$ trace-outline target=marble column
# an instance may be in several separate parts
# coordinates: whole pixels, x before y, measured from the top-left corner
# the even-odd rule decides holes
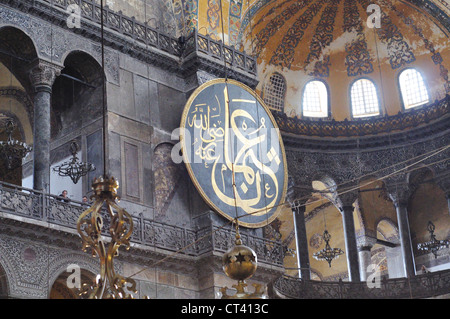
[[[365,235],[357,238],[358,244],[359,259],[360,273],[360,278],[363,282],[367,280],[368,274],[368,269],[372,262],[371,259],[371,251],[372,247],[376,244],[376,238]],[[371,274],[378,269],[369,270],[369,274]]]
[[[304,204],[307,203],[304,201],[295,201],[291,205],[293,210],[295,227],[296,235],[297,253],[298,263],[300,269],[299,273],[301,278],[306,280],[310,280],[310,267],[308,245],[306,230],[305,219],[304,215],[306,207]]]
[[[355,282],[360,282],[360,273],[359,260],[356,237],[354,221],[353,214],[354,209],[353,204],[357,198],[357,192],[346,192],[338,196],[341,202],[340,210],[342,215],[345,241],[345,252],[348,266],[349,280]]]
[[[367,280],[367,270],[369,266],[371,263],[371,248],[373,248],[369,246],[359,247],[359,256],[360,274],[360,278],[362,282],[363,282]]]
[[[388,193],[396,209],[397,219],[401,246],[403,258],[403,266],[406,277],[411,277],[415,276],[415,267],[410,230],[408,216],[407,205],[410,194],[410,190],[406,182],[401,184],[394,184],[392,185],[386,184],[387,186]]]
[[[34,153],[33,172],[33,189],[43,191],[49,191],[50,175],[50,150],[51,128],[50,114],[51,112],[51,100],[52,86],[56,78],[60,73],[62,67],[46,61],[40,60],[36,60],[32,65],[30,69],[30,75],[31,83],[34,89],[34,95],[33,99],[34,105],[34,138],[33,149]]]

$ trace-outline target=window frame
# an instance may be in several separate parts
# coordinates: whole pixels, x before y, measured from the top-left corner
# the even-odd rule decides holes
[[[358,78],[353,80],[350,84],[348,91],[348,95],[350,107],[350,110],[351,118],[357,120],[364,120],[369,119],[379,118],[383,116],[382,108],[380,102],[381,102],[379,90],[376,84],[373,80],[368,77],[360,77]],[[370,81],[373,85],[375,89],[375,93],[377,98],[378,106],[378,114],[370,115],[355,115],[354,112],[353,102],[352,95],[352,89],[355,84],[356,83],[361,80],[366,80]]]
[[[431,97],[429,88],[427,82],[424,77],[422,72],[416,67],[407,67],[400,70],[397,76],[397,82],[398,88],[400,95],[400,102],[402,109],[402,111],[408,112],[414,110],[419,109],[428,105],[431,101]],[[406,71],[411,69],[419,73],[422,78],[423,83],[428,96],[428,101],[424,103],[415,106],[409,107],[407,108],[405,104],[405,99],[400,80],[400,76]]]
[[[275,111],[284,112],[286,99],[287,89],[287,83],[286,79],[281,73],[277,72],[272,72],[271,74],[266,77],[262,90],[262,99],[268,108]],[[282,96],[282,108],[280,109],[275,108],[267,103],[265,99],[266,97],[266,93],[267,85],[270,84],[270,80],[272,76],[273,76],[276,75],[280,76],[283,80],[284,84],[284,88]]]
[[[330,91],[327,82],[321,79],[317,78],[313,78],[313,79],[308,80],[304,85],[302,90],[300,106],[300,113],[302,117],[307,118],[313,120],[317,120],[330,119],[331,115],[331,107]],[[319,116],[313,116],[305,115],[304,108],[304,97],[308,84],[315,81],[323,83],[326,90],[327,95],[326,100],[327,105],[326,106],[326,112],[325,110],[326,115],[318,117]]]

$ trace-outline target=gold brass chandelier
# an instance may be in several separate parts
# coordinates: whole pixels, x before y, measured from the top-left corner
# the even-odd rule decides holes
[[[77,223],[77,230],[82,239],[83,245],[83,250],[86,252],[90,249],[93,256],[99,257],[100,261],[100,273],[97,277],[96,283],[93,286],[85,285],[79,295],[86,295],[91,299],[131,299],[133,295],[125,291],[136,293],[136,282],[132,279],[124,277],[115,273],[113,261],[115,257],[119,254],[118,249],[123,245],[129,248],[129,240],[133,231],[133,223],[131,215],[116,204],[118,184],[114,177],[108,178],[103,176],[93,180],[94,200],[93,205],[81,214]],[[106,212],[110,224],[109,229],[110,240],[107,244],[102,235],[102,231],[104,224],[103,212]]]
[[[113,177],[109,177],[107,173],[106,156],[106,135],[107,129],[106,114],[106,82],[103,77],[103,97],[102,101],[103,107],[103,167],[104,175],[94,179],[92,187],[94,193],[91,199],[95,200],[91,206],[80,215],[77,222],[77,230],[82,240],[82,248],[85,252],[90,249],[93,256],[97,256],[100,261],[100,272],[97,276],[96,281],[93,285],[84,284],[79,293],[80,297],[86,297],[90,299],[133,299],[133,293],[137,293],[136,287],[136,283],[133,279],[124,277],[116,273],[114,267],[114,258],[119,255],[119,248],[124,245],[128,250],[130,246],[129,240],[133,232],[133,221],[131,215],[122,208],[116,202],[118,199],[117,191],[119,187],[118,181]],[[105,71],[104,63],[105,61],[104,54],[104,31],[103,14],[100,14],[101,18],[101,27],[102,69],[104,75]],[[105,227],[109,230],[109,241],[105,240],[101,233]],[[101,0],[101,12],[103,12],[103,0]],[[108,225],[104,225],[106,220]]]

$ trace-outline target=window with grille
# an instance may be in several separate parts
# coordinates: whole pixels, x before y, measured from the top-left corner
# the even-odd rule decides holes
[[[320,81],[311,81],[306,84],[303,95],[302,106],[302,112],[304,116],[311,117],[328,117],[328,94],[327,89],[324,83]]]
[[[265,84],[264,91],[264,103],[271,108],[281,111],[283,111],[284,107],[284,100],[286,87],[286,83],[284,77],[277,73],[275,73],[270,76],[268,83]]]
[[[400,88],[402,96],[405,109],[415,107],[429,102],[429,98],[427,90],[423,79],[421,75],[417,70],[413,69],[406,69],[400,73],[399,78]]]
[[[379,103],[375,86],[371,80],[365,79],[361,79],[355,82],[354,82],[351,88],[351,97],[352,113],[353,117],[362,117],[379,115],[380,113]]]

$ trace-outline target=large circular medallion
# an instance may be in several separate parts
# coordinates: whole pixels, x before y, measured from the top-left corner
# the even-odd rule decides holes
[[[183,158],[191,178],[198,191],[211,208],[228,219],[238,219],[240,225],[254,228],[266,225],[276,218],[283,206],[287,187],[287,168],[284,148],[278,128],[272,115],[261,99],[253,90],[241,83],[230,79],[215,79],[204,84],[194,91],[186,105],[182,117],[180,139]]]

